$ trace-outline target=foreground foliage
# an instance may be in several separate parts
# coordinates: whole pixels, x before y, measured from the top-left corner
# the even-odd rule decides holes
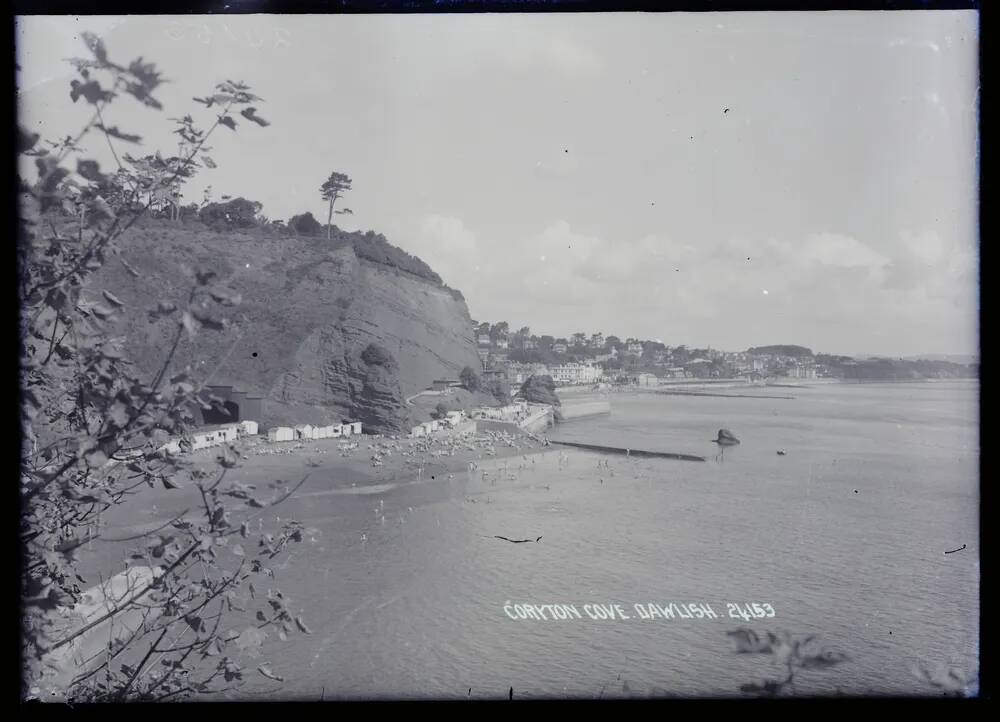
[[[203,131],[190,115],[172,119],[184,152],[167,158],[158,153],[138,159],[120,151],[120,145],[139,145],[142,139],[107,122],[108,106],[126,96],[158,111],[163,107],[154,95],[164,81],[158,69],[140,58],[124,66],[113,62],[100,38],[84,33],[91,57],[70,60],[77,72],[69,93],[71,102],[86,102],[94,112],[77,136],[42,144],[38,135],[19,130],[20,159],[35,163],[37,181],[20,180],[19,290],[21,335],[20,372],[23,442],[20,473],[24,684],[29,691],[45,685],[42,676],[61,652],[100,632],[102,650],[51,693],[72,700],[163,700],[232,689],[245,679],[245,663],[273,627],[281,637],[310,630],[273,583],[272,563],[289,545],[302,540],[302,525],[290,520],[275,528],[265,527],[263,513],[296,491],[277,482],[269,499],[235,479],[241,458],[236,447],[223,447],[210,472],[160,450],[170,436],[183,436],[193,420],[192,410],[220,405],[203,391],[201,379],[189,368],[172,368],[180,341],[227,328],[226,313],[241,301],[212,271],[191,267],[186,305],[155,301],[147,310],[149,323],[167,326],[171,341],[153,378],[139,378],[115,329],[124,304],[109,291],[93,286],[94,275],[107,263],[121,263],[132,276],[142,276],[121,257],[123,235],[143,217],[178,200],[181,186],[202,166],[215,167],[205,143],[220,126],[235,132],[239,124],[269,125],[255,110],[261,100],[245,84],[226,80],[203,98],[195,98],[215,120]],[[196,491],[197,505],[152,531],[115,542],[133,541],[130,558],[155,570],[155,578],[84,627],[66,627],[65,614],[81,602],[83,587],[111,578],[121,566],[88,581],[78,572],[86,544],[104,541],[100,515],[115,507],[142,509],[144,489],[181,485]],[[110,173],[85,155],[80,143],[86,136],[107,143],[117,167]],[[112,624],[127,615],[141,620],[116,636]],[[280,674],[260,666],[258,673],[279,680]]]

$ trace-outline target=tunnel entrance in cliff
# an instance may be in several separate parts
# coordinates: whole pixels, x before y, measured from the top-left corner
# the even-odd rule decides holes
[[[203,420],[206,425],[232,423],[241,420],[240,415],[240,408],[238,404],[232,401],[225,401],[220,405],[214,405],[209,409],[202,409]]]

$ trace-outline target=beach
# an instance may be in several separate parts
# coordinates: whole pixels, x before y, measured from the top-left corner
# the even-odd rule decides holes
[[[866,386],[836,385],[785,392],[770,399],[629,394],[612,399],[612,413],[555,426],[547,435],[558,440],[705,456],[706,463],[606,455],[552,444],[542,455],[538,445],[484,438],[471,451],[443,441],[419,450],[408,441],[356,437],[359,447],[341,458],[338,441],[312,442],[287,454],[250,454],[232,478],[255,484],[266,498],[276,477],[291,485],[310,475],[298,492],[264,516],[266,524],[291,517],[306,526],[306,537],[275,565],[275,582],[314,632],[283,641],[271,633],[256,656],[241,660],[251,671],[261,663],[286,679],[281,685],[254,672],[228,699],[505,698],[512,686],[515,698],[694,696],[737,696],[741,685],[771,673],[766,656],[734,654],[726,632],[748,626],[758,631],[816,635],[819,645],[849,654],[849,661],[832,669],[805,672],[795,682],[802,694],[937,694],[914,675],[915,665],[951,665],[967,676],[976,673],[978,601],[978,451],[975,383]],[[645,619],[637,610],[709,604],[717,618]],[[582,619],[525,619],[504,610],[574,604]],[[191,503],[190,492],[156,492],[155,520],[161,522]],[[730,604],[771,604],[774,618],[746,620],[729,616]],[[721,453],[711,441],[719,427],[731,428],[743,442]],[[628,619],[590,618],[584,607],[620,605]],[[92,543],[105,558],[115,546]]]

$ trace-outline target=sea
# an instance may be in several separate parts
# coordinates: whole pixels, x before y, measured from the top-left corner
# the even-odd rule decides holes
[[[976,694],[979,650],[979,386],[976,381],[848,384],[718,390],[718,395],[610,394],[611,413],[550,428],[549,439],[704,456],[704,462],[610,455],[552,445],[547,453],[480,462],[476,470],[402,485],[313,492],[282,507],[309,528],[308,538],[275,568],[276,582],[312,632],[281,640],[273,631],[246,661],[249,685],[229,694],[238,699],[581,699],[743,696],[745,686],[787,678],[787,668],[771,654],[737,652],[735,631],[802,640],[802,652],[842,654],[840,664],[796,671],[787,693],[805,695],[942,695],[949,677],[959,694]],[[712,442],[720,428],[732,430],[742,444],[721,449]],[[260,665],[285,681],[279,683],[252,671]],[[650,608],[689,611],[688,615],[650,614]]]

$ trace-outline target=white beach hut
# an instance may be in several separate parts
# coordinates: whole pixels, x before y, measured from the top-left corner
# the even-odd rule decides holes
[[[310,424],[301,424],[294,426],[295,438],[301,440],[306,440],[314,438],[314,427]]]
[[[258,422],[250,420],[245,420],[240,422],[239,426],[241,431],[245,435],[257,435],[259,430]]]
[[[268,440],[273,442],[292,441],[295,437],[295,433],[293,429],[289,427],[274,427],[268,430]]]

